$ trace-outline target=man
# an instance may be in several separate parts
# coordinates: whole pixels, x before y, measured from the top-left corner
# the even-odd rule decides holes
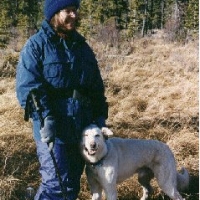
[[[29,94],[33,89],[37,91],[37,95],[41,109],[41,115],[44,122],[41,125],[38,114],[33,108],[32,102],[30,106],[29,114],[32,119],[34,136],[36,143],[38,158],[41,166],[40,171],[42,178],[42,182],[34,200],[64,200],[63,192],[66,194],[68,200],[76,200],[80,189],[80,178],[83,171],[84,165],[79,149],[79,141],[82,129],[90,123],[95,123],[100,127],[104,127],[108,112],[108,108],[104,94],[104,86],[96,60],[93,52],[86,42],[84,37],[76,31],[77,11],[80,5],[79,0],[46,0],[44,7],[45,20],[43,21],[41,29],[27,41],[21,52],[17,69],[16,84],[17,97],[22,107],[27,108]],[[61,188],[52,158],[49,151],[49,147],[54,154],[64,191]]]

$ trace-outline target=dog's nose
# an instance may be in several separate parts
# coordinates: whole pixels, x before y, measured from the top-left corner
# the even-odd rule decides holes
[[[96,144],[97,143],[93,142],[91,144],[90,142],[90,147],[94,149],[96,148]]]

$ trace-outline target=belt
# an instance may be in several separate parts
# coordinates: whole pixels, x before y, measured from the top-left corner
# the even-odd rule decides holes
[[[75,90],[63,88],[55,88],[57,89],[53,89],[49,91],[49,96],[50,94],[51,98],[62,98],[60,99],[64,98],[66,99],[72,97],[73,97],[73,91]]]
[[[81,94],[81,93],[74,89],[75,90],[63,88],[55,88],[57,89],[53,88],[55,89],[49,91],[49,93],[51,97],[52,98],[61,99],[65,99],[72,98],[79,101],[82,105],[86,106],[90,106],[89,105],[91,102],[89,98]]]

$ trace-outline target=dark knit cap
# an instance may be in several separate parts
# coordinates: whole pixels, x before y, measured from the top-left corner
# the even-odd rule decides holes
[[[54,15],[56,13],[68,6],[76,6],[78,9],[80,5],[80,0],[45,0],[44,9],[44,14],[47,20],[50,21],[51,19]]]

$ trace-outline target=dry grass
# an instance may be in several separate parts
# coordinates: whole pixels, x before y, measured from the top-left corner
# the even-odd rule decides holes
[[[101,44],[91,43],[99,59],[102,72],[106,86],[106,93],[109,104],[109,114],[108,125],[114,132],[116,136],[132,138],[136,138],[157,139],[168,143],[175,155],[177,162],[177,168],[180,169],[183,165],[189,170],[191,177],[191,184],[188,192],[182,195],[189,200],[198,200],[199,187],[198,183],[199,163],[198,118],[198,48],[196,43],[190,43],[183,45],[172,43],[166,44],[161,37],[145,38],[128,43],[124,43],[119,49],[111,48]],[[37,189],[40,179],[38,171],[39,166],[35,152],[35,145],[32,138],[32,129],[31,124],[23,122],[23,113],[19,106],[15,96],[15,82],[14,78],[0,78],[0,125],[1,129],[0,136],[0,172],[0,200],[23,200],[26,187],[31,186]],[[137,181],[137,177],[136,175],[118,186],[118,190],[119,200],[129,200],[133,199],[138,200],[141,195],[141,189]],[[90,199],[90,194],[84,173],[81,180],[81,190],[79,199],[82,200]],[[159,189],[156,182],[152,181],[155,188],[155,192],[151,199],[169,199]]]

